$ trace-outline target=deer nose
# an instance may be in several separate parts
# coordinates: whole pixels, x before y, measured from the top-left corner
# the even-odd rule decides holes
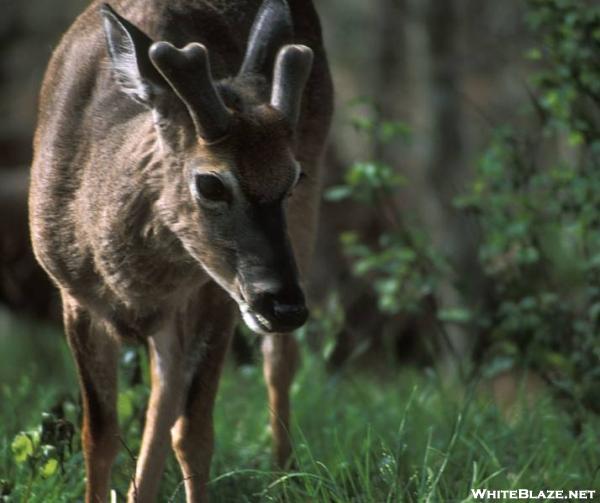
[[[257,295],[252,303],[252,308],[268,320],[270,324],[270,331],[281,333],[290,332],[302,326],[307,320],[309,313],[305,303],[304,296],[299,289],[292,295],[286,295],[264,292]]]
[[[275,299],[273,302],[273,309],[274,317],[277,323],[286,329],[282,331],[291,331],[304,325],[308,317],[309,312],[305,304],[291,304],[281,303]]]

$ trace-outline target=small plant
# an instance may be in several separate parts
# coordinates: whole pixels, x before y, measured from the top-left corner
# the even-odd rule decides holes
[[[28,501],[32,487],[38,477],[49,478],[54,476],[59,469],[64,473],[64,463],[66,456],[72,454],[72,442],[75,430],[73,424],[67,420],[59,418],[50,413],[43,413],[41,423],[37,428],[19,433],[14,437],[11,446],[14,461],[18,464],[26,464],[29,469],[29,482],[23,501]],[[2,485],[2,493],[10,493],[10,482],[4,481]]]
[[[330,201],[351,200],[360,206],[359,210],[376,211],[381,225],[374,239],[372,229],[368,229],[369,237],[357,231],[347,231],[340,236],[345,254],[351,259],[353,273],[370,285],[376,295],[379,309],[382,314],[391,318],[402,316],[407,318],[428,317],[435,321],[431,327],[440,337],[435,340],[427,334],[422,338],[430,353],[442,342],[451,347],[445,324],[450,323],[463,323],[470,320],[470,313],[465,308],[445,309],[440,308],[440,288],[444,282],[454,282],[454,275],[450,262],[433,246],[427,229],[418,219],[416,212],[400,208],[398,201],[402,191],[409,187],[410,181],[402,174],[397,166],[377,159],[355,162],[347,170],[342,184],[329,188],[324,197]],[[388,145],[410,142],[410,129],[403,121],[379,120],[376,108],[362,99],[354,105],[360,105],[359,112],[351,121],[357,132],[371,140],[376,145]]]
[[[11,499],[11,495],[14,489],[14,483],[8,480],[4,479],[0,479],[0,503],[10,503]]]

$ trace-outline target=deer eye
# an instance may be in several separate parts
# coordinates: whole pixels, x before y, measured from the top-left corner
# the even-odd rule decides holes
[[[224,184],[216,175],[208,174],[195,174],[195,186],[198,196],[211,202],[225,202],[229,203],[231,200],[231,194]]]

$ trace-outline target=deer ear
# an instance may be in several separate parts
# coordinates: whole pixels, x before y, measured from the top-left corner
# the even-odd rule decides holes
[[[147,106],[152,107],[154,97],[166,88],[167,84],[152,64],[148,55],[149,49],[153,42],[144,32],[115,12],[110,5],[104,4],[100,7],[108,51],[117,82],[123,91],[137,101]]]
[[[277,51],[284,45],[291,42],[293,38],[293,23],[289,7],[286,0],[264,0],[257,14],[252,26],[244,59],[239,74],[254,73],[262,74],[270,79]]]

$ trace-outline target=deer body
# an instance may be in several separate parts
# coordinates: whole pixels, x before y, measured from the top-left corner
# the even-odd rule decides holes
[[[116,374],[119,346],[124,339],[141,340],[148,346],[153,376],[145,430],[129,500],[151,501],[155,498],[167,450],[172,445],[184,474],[188,502],[204,500],[212,447],[212,409],[222,362],[239,308],[248,326],[265,335],[263,347],[276,461],[283,466],[289,456],[289,390],[298,354],[293,338],[284,335],[303,323],[307,314],[299,282],[309,265],[318,211],[320,164],[332,110],[332,87],[316,14],[310,0],[247,0],[190,1],[122,0],[102,9],[96,1],[78,18],[53,55],[42,88],[30,193],[30,222],[35,255],[62,292],[66,334],[79,370],[84,407],[83,442],[87,476],[86,501],[106,501],[110,480],[110,468],[119,447],[116,413]]]

